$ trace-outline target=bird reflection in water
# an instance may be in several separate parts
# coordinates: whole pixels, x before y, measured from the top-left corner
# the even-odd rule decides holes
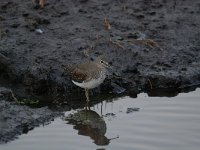
[[[65,119],[68,123],[74,125],[74,129],[78,130],[78,133],[79,135],[88,136],[93,140],[96,145],[108,145],[110,142],[110,140],[115,139],[120,137],[117,137],[109,139],[105,136],[106,132],[107,129],[106,124],[103,118],[99,114],[94,111],[90,110],[80,110],[76,112],[76,113],[68,115]]]

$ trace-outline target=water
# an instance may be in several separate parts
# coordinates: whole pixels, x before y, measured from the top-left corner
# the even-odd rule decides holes
[[[68,149],[73,150],[92,150],[96,149],[101,150],[133,150],[131,149],[140,150],[189,150],[199,150],[200,144],[200,89],[196,89],[195,91],[188,93],[182,93],[175,97],[167,98],[169,97],[148,97],[146,93],[139,94],[137,98],[123,97],[114,99],[109,102],[105,102],[97,104],[88,112],[86,116],[93,116],[89,120],[89,124],[83,126],[80,119],[78,125],[76,121],[69,121],[69,114],[77,114],[77,110],[73,110],[65,113],[65,117],[56,118],[53,122],[48,125],[38,127],[33,130],[28,132],[28,134],[23,134],[16,140],[6,144],[0,145],[0,150],[64,150]],[[90,125],[95,125],[96,129]]]

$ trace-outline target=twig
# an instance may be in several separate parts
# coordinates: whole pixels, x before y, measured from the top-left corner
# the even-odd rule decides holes
[[[152,90],[153,88],[152,84],[149,78],[146,80],[148,80],[151,88]]]
[[[18,99],[17,99],[12,91],[11,90],[11,95],[14,100],[14,101],[18,103]]]
[[[2,37],[6,35],[6,32],[0,29],[0,39],[2,39]]]
[[[111,43],[116,45],[121,48],[124,49],[124,46],[123,46],[118,42],[112,40],[111,37],[109,39]]]
[[[158,43],[155,41],[151,39],[135,39],[133,40],[128,40],[128,42],[136,44],[143,44],[148,46],[152,48],[155,47],[156,47],[163,51],[163,49],[159,47]]]

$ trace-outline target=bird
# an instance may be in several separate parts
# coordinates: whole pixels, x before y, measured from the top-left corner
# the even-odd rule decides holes
[[[92,61],[85,62],[78,64],[71,68],[70,73],[71,79],[73,83],[77,86],[85,89],[86,102],[89,103],[90,99],[89,98],[89,90],[97,87],[101,84],[102,84],[106,77],[107,68],[111,67],[110,66],[109,63],[105,61],[99,57],[96,60]]]

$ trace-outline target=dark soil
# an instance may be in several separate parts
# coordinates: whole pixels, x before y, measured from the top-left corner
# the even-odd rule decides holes
[[[54,113],[46,107],[41,108],[33,109],[27,106],[22,106],[15,102],[15,98],[13,96],[12,91],[5,88],[0,87],[0,144],[3,143],[7,142],[16,138],[18,134],[26,133],[30,130],[31,130],[36,126],[43,124],[43,125],[47,124],[54,119],[57,115],[58,117],[59,113]]]
[[[1,0],[0,7],[0,85],[8,87],[12,89],[17,98],[26,97],[35,97],[41,100],[57,99],[61,99],[68,103],[72,101],[70,95],[79,92],[83,97],[83,93],[79,88],[72,84],[69,78],[64,71],[64,66],[74,64],[94,58],[100,55],[104,55],[108,62],[112,63],[113,67],[113,71],[109,73],[108,78],[101,87],[101,92],[107,92],[120,93],[125,91],[126,94],[134,95],[142,91],[148,92],[156,88],[180,90],[187,87],[200,85],[200,2],[196,0],[136,0],[132,1],[128,0],[105,1],[93,0],[73,0],[69,1],[61,0],[47,0],[45,8],[43,9],[34,8],[31,1],[23,0],[16,1],[10,0]],[[13,104],[4,100],[2,104],[7,103],[12,106]],[[0,108],[2,111],[7,113],[4,107]],[[28,106],[24,112],[28,111]],[[0,134],[4,132],[0,130]]]

